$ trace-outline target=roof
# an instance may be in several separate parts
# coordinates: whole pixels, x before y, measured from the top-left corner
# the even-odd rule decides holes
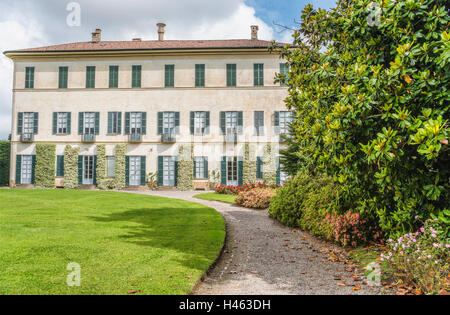
[[[154,50],[181,50],[204,49],[257,49],[268,48],[272,45],[271,41],[240,39],[234,39],[230,40],[175,40],[153,41],[111,41],[89,42],[80,42],[33,48],[3,52],[4,54],[19,53],[72,52],[84,52],[107,51]],[[284,46],[286,44],[276,43],[280,46]]]

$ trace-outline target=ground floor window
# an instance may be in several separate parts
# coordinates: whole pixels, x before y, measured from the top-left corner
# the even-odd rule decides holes
[[[197,179],[207,179],[208,177],[208,161],[206,157],[198,157],[194,158],[194,178]]]
[[[106,174],[108,178],[114,178],[115,176],[115,157],[113,156],[107,156],[106,159]]]
[[[20,179],[21,184],[32,184],[33,172],[33,156],[29,155],[23,155],[21,158],[21,181]]]

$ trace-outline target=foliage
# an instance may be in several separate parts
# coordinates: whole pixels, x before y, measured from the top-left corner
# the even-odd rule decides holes
[[[97,169],[96,167],[97,184],[100,189],[107,190],[119,190],[125,187],[125,164],[126,144],[120,144],[116,145],[115,150],[115,174],[114,178],[106,178],[106,146],[102,144],[97,145]]]
[[[147,175],[147,179],[146,181],[147,185],[150,190],[156,190],[158,187],[158,172],[151,172]]]
[[[220,171],[213,170],[209,172],[209,188],[210,190],[214,190],[216,187],[220,185],[221,175]]]
[[[215,192],[219,194],[224,194],[237,195],[243,192],[245,192],[249,191],[253,189],[275,189],[280,187],[274,184],[272,185],[268,185],[260,182],[258,183],[246,184],[241,186],[223,185],[218,186],[215,188]]]
[[[100,145],[97,145],[97,156],[96,175],[97,187],[104,190],[109,189],[112,183],[112,179],[108,178],[106,178],[106,145],[102,144],[98,144]]]
[[[0,141],[0,186],[8,185],[9,183],[10,160],[10,149],[11,145],[10,142],[2,141]]]
[[[283,168],[282,170],[290,177],[294,177],[304,166],[304,161],[301,160],[301,156],[298,153],[301,147],[301,145],[296,136],[295,131],[295,125],[291,125],[289,134],[282,134],[281,136],[283,140],[286,144],[286,147],[280,149],[280,163]]]
[[[254,155],[250,153],[250,147],[249,143],[245,143],[245,148],[243,166],[243,184],[248,184],[255,183],[256,181],[256,159]]]
[[[78,157],[80,150],[78,147],[74,147],[67,145],[64,152],[64,188],[73,189],[78,187]]]
[[[402,276],[406,282],[414,285],[424,293],[433,294],[438,294],[449,289],[450,284],[448,279],[450,267],[450,240],[448,232],[448,224],[437,219],[431,220],[426,221],[423,227],[415,233],[406,234],[395,240],[389,240],[390,252],[381,255],[381,260],[386,261],[388,266],[387,273],[389,274]]]
[[[114,189],[118,189],[116,190],[122,189],[125,187],[126,167],[126,160],[127,144],[117,144],[115,147],[115,168]]]
[[[381,7],[379,20],[368,7],[372,0],[340,1],[334,10],[314,10],[310,4],[303,10],[300,28],[295,34],[294,47],[287,46],[280,51],[280,55],[287,60],[290,66],[290,74],[278,76],[289,87],[288,108],[296,111],[296,135],[300,146],[298,150],[299,158],[312,173],[327,173],[341,186],[340,202],[348,209],[352,209],[377,221],[384,231],[395,235],[414,229],[414,216],[426,219],[440,211],[449,204],[449,185],[450,159],[448,142],[449,130],[448,116],[450,95],[448,91],[450,76],[449,2],[442,0],[404,1],[374,1]]]
[[[55,181],[56,171],[55,167],[56,151],[56,144],[52,144],[36,143],[36,155],[35,178],[35,186],[43,188],[55,188]]]
[[[193,151],[193,147],[190,145],[180,145],[179,148],[178,174],[177,184],[177,188],[181,190],[186,191],[193,190],[194,186],[193,182],[194,178],[193,172],[194,166]]]
[[[270,143],[264,146],[263,167],[263,182],[268,185],[273,185],[277,184],[276,178],[277,172],[276,159],[274,155],[275,150]]]
[[[265,209],[269,207],[272,199],[277,192],[273,189],[255,188],[257,189],[253,189],[239,193],[239,194],[235,200],[237,204],[247,208],[258,209]]]

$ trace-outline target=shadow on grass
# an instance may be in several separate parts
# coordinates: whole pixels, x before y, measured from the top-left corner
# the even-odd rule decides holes
[[[203,209],[190,208],[184,209],[163,208],[148,208],[128,210],[123,212],[113,213],[106,216],[98,217],[91,217],[89,218],[102,223],[114,222],[133,223],[133,224],[114,225],[114,228],[124,230],[124,234],[116,236],[120,239],[128,243],[151,248],[169,249],[177,252],[177,261],[187,267],[204,271],[208,268],[217,256],[223,245],[225,235],[225,231],[221,216]]]

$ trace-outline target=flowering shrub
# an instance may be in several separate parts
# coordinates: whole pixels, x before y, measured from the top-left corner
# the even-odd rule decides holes
[[[215,189],[216,193],[223,194],[238,195],[242,192],[246,192],[255,189],[259,188],[260,189],[275,189],[280,187],[277,185],[269,185],[265,184],[258,182],[260,183],[246,184],[241,186],[221,185],[216,187]]]
[[[242,206],[247,208],[260,209],[265,209],[269,207],[272,199],[276,193],[275,189],[256,188],[245,192],[241,192],[235,200],[236,203]]]
[[[327,214],[326,219],[331,231],[331,236],[334,241],[343,246],[350,246],[355,247],[374,241],[383,244],[384,242],[381,231],[376,227],[372,226],[367,219],[364,219],[357,213],[348,212],[342,215]]]
[[[450,266],[449,262],[450,258],[450,240],[446,231],[446,224],[438,219],[426,221],[423,227],[422,226],[418,232],[406,234],[395,240],[390,239],[388,243],[390,250],[388,253],[381,255],[381,260],[386,261],[389,274],[401,275],[407,283],[413,284],[424,293],[435,294],[440,293],[444,290],[448,290],[449,285],[448,280]]]

